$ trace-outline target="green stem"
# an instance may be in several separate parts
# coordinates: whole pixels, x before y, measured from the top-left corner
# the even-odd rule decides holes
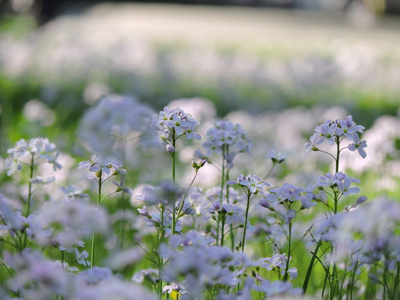
[[[64,252],[65,251],[61,250],[61,260],[62,268],[64,269],[65,268],[64,265]]]
[[[338,290],[338,277],[337,266],[335,262],[334,262],[330,265],[332,265],[332,277],[330,285],[330,297],[332,300],[335,296],[335,295]],[[339,137],[336,137],[336,144],[337,146],[336,157],[335,172],[338,173],[339,171],[340,151],[340,141]],[[338,214],[338,205],[339,199],[338,194],[335,190],[334,193],[334,214]],[[333,245],[331,245],[331,257],[335,250]]]
[[[233,224],[230,224],[230,232],[231,246],[231,250],[234,251],[235,243],[235,236],[234,231]],[[230,186],[226,185],[226,193],[227,203],[229,203],[229,198],[230,194],[229,191],[229,187]],[[226,173],[226,183],[229,179],[229,168]]]
[[[183,208],[184,202],[190,189],[194,182],[197,177],[198,173],[198,169],[195,170],[195,175],[186,191],[183,197],[179,207],[177,215],[177,219],[179,219],[181,213]]]
[[[354,299],[353,298],[353,290],[355,278],[356,273],[358,266],[358,261],[357,261],[354,267],[354,270],[351,278],[350,285],[350,300]]]
[[[224,238],[225,236],[224,231],[225,225],[226,215],[225,213],[222,217],[221,233],[221,242],[220,244],[222,248],[224,245]]]
[[[175,184],[176,180],[175,175],[176,177],[176,159],[175,161],[176,155],[175,157],[176,149],[176,145],[175,130],[173,127],[172,132],[172,145],[174,149],[174,152],[172,152],[172,175],[173,187],[175,190]],[[172,228],[171,235],[172,237],[175,233],[176,223],[176,200],[175,193],[174,193],[172,201]]]
[[[276,161],[273,161],[273,164],[271,168],[268,172],[265,177],[265,181],[267,179],[273,170],[277,163]]]
[[[99,208],[102,197],[101,193],[103,181],[102,180],[102,171],[100,168],[98,178],[98,195],[97,208]],[[93,268],[95,261],[95,243],[96,245],[95,233],[92,234],[91,254],[91,268]]]
[[[248,217],[248,213],[250,205],[250,200],[251,194],[249,190],[247,193],[247,203],[245,217],[244,230],[243,235],[241,249],[243,253],[244,250],[245,242],[247,227]]]
[[[317,253],[323,241],[319,240],[314,250],[313,255],[311,259],[310,263],[308,267],[305,279],[303,285],[303,291],[304,295],[306,293],[309,281],[316,257],[317,257]]]
[[[288,245],[288,255],[286,260],[286,264],[285,273],[283,279],[283,281],[287,281],[288,279],[288,273],[290,260],[291,252],[291,246],[292,228],[292,223],[290,220],[289,227]]]
[[[336,139],[337,150],[336,157],[335,171],[336,173],[339,172],[339,166],[340,150],[340,141],[338,136]]]
[[[26,212],[25,217],[28,217],[29,215],[31,203],[32,193],[32,186],[31,179],[33,178],[34,164],[34,156],[35,155],[31,154],[30,172],[29,178],[28,195],[27,204],[27,208]]]
[[[9,269],[6,265],[6,264],[3,263],[2,266],[4,266],[11,278],[15,278],[14,277]]]
[[[122,191],[120,200],[123,212],[123,217],[121,221],[121,233],[120,244],[120,248],[123,249],[124,245],[125,230],[125,226],[126,222],[125,221],[126,205],[124,197],[124,191]]]
[[[395,299],[397,295],[397,291],[399,282],[400,270],[400,264],[398,261],[397,263],[397,268],[394,284],[393,295],[392,299]]]
[[[220,199],[220,203],[222,206],[223,193],[225,182],[225,146],[222,146],[222,164],[221,179],[220,194],[219,201]],[[216,241],[216,245],[218,245],[219,239],[219,233],[220,223],[221,217],[220,219],[220,214],[218,214],[217,223],[217,232]]]

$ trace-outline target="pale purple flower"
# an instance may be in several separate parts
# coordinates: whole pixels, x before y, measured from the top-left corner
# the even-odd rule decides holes
[[[366,158],[367,155],[364,149],[365,148],[367,147],[367,142],[364,140],[360,141],[359,137],[357,133],[353,133],[353,139],[354,143],[348,145],[348,149],[353,152],[357,150],[360,155],[362,158]]]
[[[357,149],[362,157],[365,158],[366,154],[364,150],[362,149],[366,147],[366,141],[359,142],[358,133],[363,133],[364,127],[355,123],[351,115],[350,115],[343,119],[337,119],[336,121],[332,121],[328,120],[323,124],[317,126],[313,134],[305,145],[308,154],[312,151],[319,151],[319,145],[327,141],[332,145],[336,143],[340,143],[343,139],[347,138],[347,139],[355,142],[354,144],[350,144],[348,148],[350,151],[354,151]]]
[[[272,186],[269,182],[265,181],[258,176],[256,175],[249,175],[245,176],[243,175],[239,175],[236,181],[230,180],[226,183],[229,185],[233,185],[237,184],[244,188],[248,189],[249,192],[253,194],[257,194],[260,190],[262,190],[266,187]]]
[[[266,157],[267,158],[271,159],[273,163],[277,163],[279,164],[285,161],[286,157],[281,153],[274,150],[270,150]]]
[[[159,113],[154,115],[152,121],[152,125],[155,130],[159,133],[161,140],[168,139],[172,137],[173,132],[175,132],[175,138],[185,135],[188,140],[193,139],[200,140],[200,135],[195,132],[195,128],[199,123],[189,114],[185,113],[182,109],[178,108],[171,109],[168,107],[164,107],[164,110]]]
[[[343,120],[337,120],[338,125],[336,130],[336,134],[339,136],[343,136],[342,135],[346,136],[349,140],[353,140],[354,133],[358,132],[362,133],[365,128],[363,127],[365,126],[357,125],[355,124],[351,115],[349,115]]]
[[[224,154],[223,159],[227,161],[228,165],[228,169],[233,167],[233,161],[235,157],[238,153],[246,152],[250,153],[250,150],[252,146],[252,143],[245,132],[242,128],[240,124],[233,125],[230,121],[226,120],[222,120],[214,123],[214,126],[210,128],[207,132],[207,136],[206,141],[202,144],[203,148],[207,151],[206,155],[202,154],[199,150],[197,153],[197,157],[202,158],[206,158],[211,155],[215,153],[220,154]]]
[[[85,111],[78,128],[78,137],[87,150],[93,153],[97,153],[105,157],[112,156],[120,160],[129,159],[127,153],[131,153],[132,148],[136,147],[138,143],[145,144],[151,144],[155,142],[148,138],[150,135],[149,125],[154,112],[150,107],[133,97],[121,95],[107,95],[100,100],[97,104]]]
[[[72,200],[79,199],[84,199],[88,197],[88,195],[84,193],[83,192],[81,189],[79,189],[72,185],[68,185],[70,186],[60,188],[64,194],[65,194],[61,201],[62,202],[68,202]]]
[[[136,263],[142,258],[144,253],[140,248],[136,247],[133,247],[128,249],[122,250],[118,252],[110,254],[106,261],[106,265],[113,270],[123,270],[127,267],[132,265]]]
[[[321,176],[318,180],[315,185],[318,187],[323,187],[327,186],[331,188],[336,188],[342,193],[345,195],[356,193],[360,191],[358,187],[351,187],[352,182],[353,183],[361,183],[359,182],[361,181],[356,178],[350,177],[342,172],[338,172],[333,175],[329,173],[326,173],[325,176]]]
[[[117,186],[116,192],[123,192],[129,195],[132,195],[133,191],[131,188],[125,186],[124,179],[121,175],[119,182],[113,181],[112,182],[113,184]]]
[[[44,178],[40,176],[37,176],[31,179],[30,180],[31,183],[36,184],[49,184],[55,181],[55,176],[51,176],[51,177]]]
[[[244,211],[242,208],[237,206],[237,205],[226,203],[225,202],[222,206],[224,210],[226,213],[226,219],[225,221],[227,225],[234,224],[243,224],[245,220]]]
[[[30,249],[24,251],[20,254],[13,254],[5,253],[4,259],[7,265],[15,270],[14,276],[10,278],[7,284],[12,291],[19,291],[21,297],[28,300],[43,299],[52,299],[59,295],[66,297],[68,292],[69,276],[65,271],[59,261],[51,261],[43,257],[41,253],[36,251],[31,253]]]
[[[95,285],[102,281],[108,280],[109,279],[113,276],[112,272],[109,268],[105,268],[99,267],[94,266],[94,267],[83,271],[78,274],[78,277],[88,284]]]
[[[53,232],[52,237],[53,241],[49,241],[46,239],[37,240],[41,244],[45,244],[52,242],[63,246],[67,248],[72,247],[79,244],[82,239],[92,236],[93,233],[106,234],[109,230],[107,213],[103,208],[89,202],[81,201],[59,202],[53,201],[51,202],[45,202],[40,208],[37,215],[41,222],[44,229],[52,228],[54,224],[58,224],[57,230]]]
[[[24,163],[30,166],[31,160],[41,162],[45,161],[53,165],[54,170],[56,171],[62,167],[56,160],[59,154],[55,152],[56,148],[55,144],[49,142],[48,138],[34,138],[27,141],[22,139],[17,142],[14,148],[8,149],[7,152],[9,155],[5,162],[6,163],[7,175],[10,176],[16,172],[22,171]]]

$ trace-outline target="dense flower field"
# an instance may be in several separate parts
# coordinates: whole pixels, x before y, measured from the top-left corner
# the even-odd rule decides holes
[[[58,152],[56,145],[44,137],[21,139],[4,154],[4,172],[13,179],[3,184],[0,196],[0,282],[1,299],[273,299],[311,297],[333,299],[395,299],[399,297],[398,287],[400,280],[399,241],[400,203],[385,197],[371,198],[354,174],[385,164],[395,173],[396,166],[387,162],[389,156],[395,158],[398,118],[384,117],[367,131],[341,109],[331,109],[318,116],[328,118],[315,128],[306,112],[297,123],[293,114],[288,126],[280,115],[253,119],[241,112],[233,113],[225,120],[216,120],[212,104],[204,99],[188,99],[175,101],[156,115],[150,108],[131,98],[116,95],[106,97],[85,113],[78,129],[78,136],[83,146],[75,151],[84,156],[84,148],[92,153],[79,163],[67,154]],[[270,139],[256,138],[271,131]],[[241,116],[242,125],[233,121]],[[371,156],[374,162],[363,163]],[[309,138],[301,137],[305,130]],[[286,110],[286,119],[292,113]]]

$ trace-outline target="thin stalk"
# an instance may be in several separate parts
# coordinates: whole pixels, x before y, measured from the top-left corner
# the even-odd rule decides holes
[[[251,194],[249,190],[247,193],[247,203],[245,217],[244,230],[243,235],[241,249],[243,253],[244,251],[245,241],[247,228],[248,216],[249,209],[250,205],[250,202]]]
[[[326,287],[326,284],[328,279],[328,275],[326,275],[324,279],[323,287],[322,290],[321,295],[321,299],[323,299]]]
[[[220,195],[219,199],[222,206],[223,193],[225,182],[225,156],[226,156],[225,152],[225,148],[223,145],[222,150],[222,165],[221,178]],[[217,222],[217,232],[216,243],[218,246],[219,237],[220,219],[221,221],[220,215],[218,215]]]
[[[126,204],[125,197],[125,193],[122,189],[120,201],[122,202],[121,204],[123,213],[123,217],[121,221],[121,232],[120,247],[122,250],[124,246],[125,236],[126,219],[125,216],[127,207]],[[121,153],[122,161],[122,165],[125,166],[126,164],[126,137],[124,136],[123,135],[121,143],[122,147]]]
[[[230,234],[231,246],[231,250],[234,251],[235,243],[235,236],[233,226],[233,224],[230,224]],[[227,203],[229,203],[230,194],[229,191],[229,187],[230,186],[226,185],[226,195]],[[226,173],[226,183],[229,179],[229,168]]]
[[[283,279],[283,281],[287,281],[288,279],[288,275],[289,265],[291,253],[291,246],[292,228],[292,223],[290,220],[289,227],[288,245],[288,255],[286,260],[286,264],[285,273]]]
[[[64,269],[65,268],[64,263],[64,252],[65,251],[61,250],[61,260],[62,268]]]
[[[231,250],[234,251],[235,241],[235,237],[233,229],[233,224],[230,224],[230,232],[231,246]],[[227,203],[230,203],[230,198],[229,187],[230,186],[226,185],[226,195]],[[229,174],[230,169],[228,167],[226,171],[225,182],[228,182],[229,180]],[[229,154],[229,145],[226,145],[226,155],[228,158]]]
[[[222,217],[221,233],[221,240],[220,244],[222,248],[224,245],[224,239],[225,235],[224,231],[226,218],[226,214],[225,213]]]
[[[177,219],[179,219],[181,213],[183,208],[184,202],[190,189],[194,182],[197,177],[198,173],[198,169],[195,170],[195,175],[186,191],[183,197],[180,205],[178,211],[177,215]]]
[[[336,139],[337,150],[336,157],[335,161],[336,161],[335,167],[335,171],[336,173],[339,172],[339,166],[340,150],[341,152],[340,147],[340,141],[338,137]]]
[[[11,278],[15,278],[14,277],[9,269],[6,264],[3,263],[2,266],[4,266]]]
[[[358,260],[355,265],[353,273],[351,278],[350,285],[350,300],[354,299],[353,298],[353,290],[355,278],[356,273],[358,266]]]
[[[174,193],[172,201],[172,228],[171,235],[172,237],[175,233],[176,223],[176,200],[175,193]],[[176,162],[175,157],[176,159],[175,153],[176,150],[173,151],[171,155],[172,155],[172,175],[173,187],[175,190],[176,174]],[[176,139],[175,134],[176,136],[175,130],[173,127],[172,132],[172,145],[175,150],[176,148]]]
[[[31,203],[32,193],[32,186],[31,179],[33,178],[34,164],[34,155],[32,154],[31,153],[30,171],[29,179],[28,194],[27,204],[27,208],[26,212],[25,217],[28,217],[29,215]]]
[[[163,258],[159,257],[159,253],[157,252],[154,254],[158,256],[158,264],[159,272],[158,276],[159,281],[158,290],[158,296],[160,300],[162,299],[163,285],[162,274],[162,270],[164,263],[164,262]],[[165,208],[164,204],[161,204],[161,221],[159,229],[158,241],[157,250],[162,242],[163,242],[165,234],[164,222],[164,218]]]
[[[305,279],[303,285],[303,293],[305,294],[307,290],[308,285],[311,275],[311,274],[317,254],[322,243],[322,242],[323,241],[319,240],[314,250],[313,255],[311,259],[310,263],[308,267]]]
[[[102,200],[102,196],[101,194],[103,181],[102,180],[102,171],[100,168],[98,176],[98,195],[97,208],[99,208],[101,200]],[[91,268],[93,268],[95,261],[95,243],[96,245],[95,233],[92,234],[91,251]]]
[[[277,163],[278,162],[274,161],[273,162],[272,166],[266,175],[264,179],[266,180],[272,172]]]
[[[400,273],[400,264],[398,261],[397,264],[397,269],[394,283],[393,294],[392,299],[395,299],[396,298],[398,286]]]
[[[124,246],[125,228],[125,218],[126,206],[124,196],[124,191],[121,192],[121,197],[120,199],[123,212],[123,217],[121,221],[121,236],[120,243],[120,247],[122,250]]]

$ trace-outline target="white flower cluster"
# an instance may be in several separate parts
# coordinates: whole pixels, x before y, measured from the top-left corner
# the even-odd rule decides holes
[[[170,138],[177,140],[176,139],[181,136],[185,135],[189,140],[192,139],[200,140],[200,135],[194,131],[196,127],[199,123],[189,114],[184,112],[182,109],[178,108],[171,109],[168,107],[164,107],[164,110],[159,113],[154,115],[152,120],[152,124],[153,128],[159,132],[160,138],[164,141]]]
[[[207,132],[207,140],[203,143],[203,147],[208,151],[206,155],[210,155],[213,153],[222,153],[224,146],[228,146],[230,153],[249,152],[252,146],[252,142],[247,136],[245,132],[240,124],[233,125],[233,123],[227,120],[223,120],[215,122],[214,127],[211,127]]]
[[[281,271],[284,267],[283,262],[288,259],[283,255],[275,255],[270,258],[266,257],[255,261],[251,260],[244,252],[233,252],[226,247],[220,247],[213,245],[214,240],[212,238],[203,236],[195,231],[190,231],[184,235],[171,237],[168,246],[163,243],[160,247],[160,255],[170,261],[163,274],[165,281],[174,282],[177,290],[184,288],[188,298],[186,299],[199,299],[194,296],[198,295],[204,285],[211,286],[225,286],[229,287],[242,283],[243,278],[244,290],[248,290],[249,294],[251,290],[266,292],[268,296],[289,294],[290,295],[302,293],[300,289],[296,289],[292,287],[291,283],[278,281],[272,282],[265,279],[259,274],[253,274],[253,278],[245,276],[246,270],[253,268],[263,268],[267,270],[277,269]],[[292,267],[291,274],[294,278],[297,274],[297,270]],[[226,299],[236,299],[234,292]],[[183,277],[186,280],[180,284],[175,284]],[[240,299],[250,299],[246,292],[246,297]]]
[[[111,95],[102,99],[98,105],[88,110],[84,115],[80,124],[78,134],[79,138],[89,151],[106,156],[112,155],[119,158],[120,152],[136,143],[141,139],[143,134],[148,128],[148,123],[150,122],[153,112],[150,108],[133,98],[119,95]]]
[[[48,138],[34,138],[27,141],[24,139],[19,140],[16,144],[14,148],[10,148],[7,152],[10,156],[5,161],[8,176],[12,175],[16,172],[22,170],[24,164],[31,164],[35,162],[40,159],[52,164],[55,171],[61,169],[61,165],[56,161],[58,156],[55,144],[49,142]]]
[[[214,123],[214,126],[210,128],[207,132],[207,139],[202,145],[206,151],[206,154],[204,154],[199,150],[195,151],[195,156],[202,159],[206,158],[215,153],[223,155],[223,159],[226,160],[228,169],[233,167],[233,161],[235,157],[238,153],[246,152],[250,153],[250,149],[252,148],[252,142],[247,136],[241,125],[239,124],[234,125],[233,123],[228,120],[221,120]]]
[[[361,157],[366,158],[366,153],[364,149],[367,145],[365,140],[360,141],[358,133],[363,133],[364,126],[358,125],[354,122],[352,116],[350,115],[343,119],[338,119],[335,121],[328,120],[323,124],[316,127],[314,134],[310,138],[310,142],[306,143],[305,147],[307,151],[319,151],[319,148],[317,146],[327,141],[331,144],[339,143],[345,138],[349,139],[349,140],[355,142],[350,144],[349,144],[348,148],[351,152],[357,150],[361,156]]]
[[[249,193],[256,194],[261,190],[262,190],[266,187],[271,186],[271,184],[266,181],[262,180],[259,176],[255,175],[249,175],[245,176],[243,175],[239,175],[236,181],[232,180],[230,180],[226,183],[229,185],[233,185],[237,184],[244,188],[248,190]]]

